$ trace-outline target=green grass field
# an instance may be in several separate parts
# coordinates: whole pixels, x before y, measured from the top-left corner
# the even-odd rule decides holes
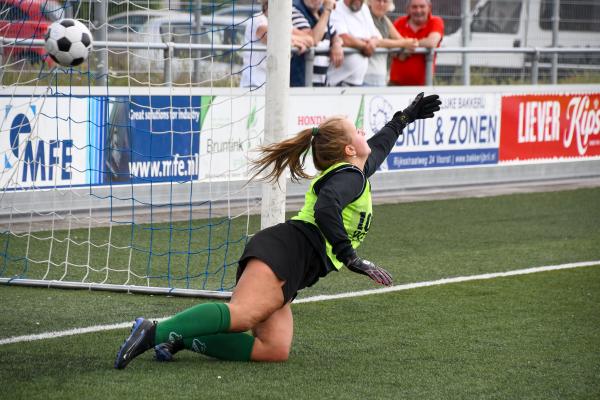
[[[258,399],[472,399],[600,399],[600,265],[489,280],[443,285],[361,297],[294,305],[295,335],[290,361],[280,364],[257,364],[214,361],[191,352],[182,353],[174,363],[156,364],[149,353],[141,356],[122,371],[113,370],[114,355],[129,331],[123,329],[28,342],[0,345],[0,380],[3,385],[0,398],[15,399],[231,398]],[[390,269],[397,284],[600,259],[600,188],[568,191],[376,206],[374,221],[360,254]],[[0,339],[10,337],[127,321],[139,316],[164,317],[204,300],[184,298],[0,286]],[[333,274],[304,292],[301,297],[375,288],[366,278],[344,271]]]

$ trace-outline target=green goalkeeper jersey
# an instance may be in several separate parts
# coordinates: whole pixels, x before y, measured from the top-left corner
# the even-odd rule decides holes
[[[372,217],[372,210],[371,189],[369,181],[363,174],[364,180],[363,190],[348,204],[342,210],[341,215],[344,228],[353,248],[356,249],[365,237],[369,229]],[[311,224],[319,228],[315,220],[314,209],[318,196],[318,191],[319,183],[332,174],[336,173],[348,168],[356,169],[362,173],[358,168],[348,163],[345,162],[341,163],[337,163],[321,173],[311,181],[310,186],[305,195],[305,201],[304,205],[297,215],[292,218],[294,220],[300,220]],[[333,252],[331,243],[324,236],[326,247],[326,254],[332,263],[338,270],[343,266],[342,262],[338,260]]]

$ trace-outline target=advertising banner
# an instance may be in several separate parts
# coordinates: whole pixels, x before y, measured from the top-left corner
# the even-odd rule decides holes
[[[98,173],[101,167],[101,160],[89,154],[97,153],[101,132],[98,128],[101,124],[104,102],[102,98],[89,97],[22,97],[0,97],[0,186],[7,189],[23,189],[80,185],[98,182]]]
[[[103,151],[104,166],[102,183],[106,184],[115,183],[183,182],[197,179],[199,174],[199,166],[201,111],[201,96],[124,96],[110,98],[109,114]]]
[[[498,162],[499,124],[498,101],[496,95],[489,94],[441,95],[442,106],[440,111],[432,119],[418,120],[406,127],[386,161],[388,170],[404,169],[448,167],[494,164]],[[384,106],[387,98],[371,99],[371,108],[368,112],[372,115]],[[412,95],[400,100],[391,99],[396,106],[394,110],[403,109],[412,99]]]
[[[512,161],[583,158],[600,156],[600,93],[590,93],[588,94],[532,94],[513,96],[502,96],[502,119],[500,149],[500,161]]]
[[[265,101],[264,96],[243,96],[239,97],[223,96],[202,96],[202,102],[204,115],[200,137],[200,162],[199,179],[216,181],[235,180],[243,180],[249,178],[249,164],[250,152],[255,149],[263,142],[264,132],[264,111]]]
[[[443,103],[441,111],[432,119],[420,120],[406,127],[389,156],[382,166],[383,170],[465,166],[469,165],[494,164],[498,163],[499,123],[499,97],[493,94],[467,94],[463,95],[445,95],[441,98]],[[351,95],[331,99],[321,95],[321,102],[307,96],[292,98],[293,104],[290,125],[298,131],[307,127],[317,125],[331,115],[345,115],[359,127],[363,127],[369,137],[379,131],[393,116],[396,111],[406,108],[415,97],[411,95]]]
[[[90,96],[48,96],[40,97],[20,96],[0,96],[0,186],[9,189],[21,189],[131,183],[245,180],[250,176],[249,160],[256,157],[255,151],[264,141],[265,96],[192,96],[188,95]],[[600,93],[574,94],[533,94],[513,95],[474,92],[465,94],[449,93],[441,94],[442,108],[432,119],[419,120],[406,127],[381,167],[384,171],[427,168],[456,167],[539,160],[582,159],[600,156]],[[404,94],[344,94],[324,92],[320,94],[300,94],[290,97],[288,136],[323,123],[329,117],[339,115],[348,118],[371,138],[398,112],[408,106],[415,96]],[[315,174],[309,155],[306,167],[309,174]]]

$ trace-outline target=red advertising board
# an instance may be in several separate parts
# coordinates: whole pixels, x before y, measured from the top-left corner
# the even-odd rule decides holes
[[[583,158],[600,156],[600,93],[588,93],[586,94],[554,94],[502,96],[501,123],[499,153],[499,161],[572,158]]]

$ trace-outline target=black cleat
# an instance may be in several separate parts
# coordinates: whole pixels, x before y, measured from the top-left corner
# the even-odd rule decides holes
[[[155,353],[155,359],[158,361],[173,361],[173,355],[180,351],[184,349],[184,344],[182,336],[174,332],[171,332],[168,341],[157,345],[154,347]]]
[[[114,366],[117,369],[124,369],[131,360],[154,346],[155,333],[156,327],[156,322],[152,322],[143,318],[137,318],[133,326],[130,334],[121,347],[117,355]]]
[[[168,362],[173,360],[173,355],[175,354],[184,348],[182,340],[175,342],[166,342],[159,344],[154,347],[155,353],[155,359],[158,361],[164,361]]]

